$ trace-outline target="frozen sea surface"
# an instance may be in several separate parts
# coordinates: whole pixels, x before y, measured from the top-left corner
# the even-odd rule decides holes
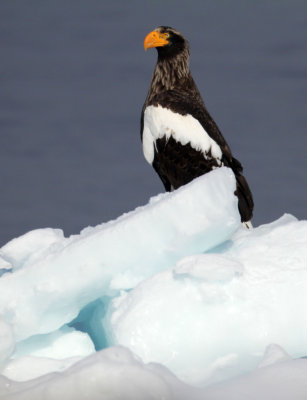
[[[242,229],[235,194],[235,179],[230,169],[220,168],[171,193],[163,194],[151,199],[148,204],[107,223],[84,229],[80,234],[66,238],[60,230],[44,229],[31,231],[0,248],[1,265],[0,292],[0,399],[98,399],[104,397],[111,399],[217,399],[226,400],[265,399],[304,400],[307,395],[307,360],[303,358],[307,353],[307,319],[303,313],[307,294],[307,221],[300,221],[288,214],[271,223],[250,230]]]

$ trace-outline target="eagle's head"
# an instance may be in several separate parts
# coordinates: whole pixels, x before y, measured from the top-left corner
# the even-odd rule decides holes
[[[176,30],[170,27],[164,26],[160,26],[153,31],[149,33],[146,37],[144,41],[144,46],[145,50],[155,47],[157,49],[159,57],[163,58],[167,58],[174,57],[182,53],[189,53],[189,45],[187,40],[183,36],[183,35]]]

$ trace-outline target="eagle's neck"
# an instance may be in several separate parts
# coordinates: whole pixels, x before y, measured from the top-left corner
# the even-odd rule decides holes
[[[158,54],[158,59],[153,75],[149,91],[147,98],[147,103],[150,103],[153,98],[158,94],[162,92],[167,90],[171,90],[179,86],[184,85],[184,82],[190,78],[189,55],[188,49],[184,49],[184,50],[175,56],[171,57],[166,57],[163,55]]]

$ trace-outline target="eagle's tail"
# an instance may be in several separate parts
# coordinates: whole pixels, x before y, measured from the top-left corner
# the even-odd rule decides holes
[[[235,173],[236,176],[237,188],[235,193],[238,197],[238,206],[241,217],[241,221],[246,223],[250,221],[253,217],[253,213],[254,203],[252,194],[248,184],[244,176],[239,173]]]
[[[252,194],[248,184],[245,178],[242,174],[243,169],[241,164],[236,158],[232,158],[231,166],[236,177],[237,188],[235,193],[238,198],[238,206],[241,217],[241,222],[247,226],[248,228],[252,227],[251,222],[250,222],[253,216],[254,203]]]

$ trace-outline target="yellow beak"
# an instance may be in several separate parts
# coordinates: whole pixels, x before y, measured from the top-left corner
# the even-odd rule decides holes
[[[166,41],[166,35],[168,34],[164,34],[157,31],[151,31],[145,38],[144,42],[144,46],[145,52],[148,48],[161,47],[162,47],[169,43],[167,39]]]

